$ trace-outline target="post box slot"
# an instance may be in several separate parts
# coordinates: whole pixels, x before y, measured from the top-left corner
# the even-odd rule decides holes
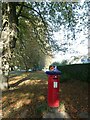
[[[58,78],[54,78],[52,79],[56,79]]]

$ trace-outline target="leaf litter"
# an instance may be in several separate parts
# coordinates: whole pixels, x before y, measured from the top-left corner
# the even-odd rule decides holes
[[[47,82],[47,77],[44,72],[32,72],[32,73],[24,74],[20,76],[12,77],[9,80],[9,84],[11,85],[15,83],[15,85],[17,86],[12,86],[15,88],[7,90],[2,93],[2,112],[3,118],[42,118],[44,113],[48,111],[49,108],[47,104],[47,90],[48,84],[47,86],[48,80]],[[60,89],[59,93],[60,99],[60,106],[58,109],[59,112],[66,111],[72,119],[78,119],[80,116],[82,112],[88,113],[88,83],[83,82],[79,80],[72,81],[69,81],[61,83],[60,84]],[[16,84],[16,83],[22,79],[23,79],[20,84]],[[35,76],[35,80],[34,78]]]

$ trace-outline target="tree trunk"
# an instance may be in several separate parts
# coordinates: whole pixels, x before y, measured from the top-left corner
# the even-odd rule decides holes
[[[1,77],[0,86],[2,90],[7,88],[9,87],[8,82],[8,78],[10,69],[10,65],[9,65],[11,57],[12,57],[13,49],[14,47],[15,49],[15,45],[17,37],[17,22],[16,11],[16,7],[15,3],[11,2],[13,3],[8,2],[10,3],[3,3],[2,10],[3,8],[2,13],[3,17],[2,20],[3,18],[2,27],[1,38],[0,43],[1,41],[0,45],[2,43],[1,49],[2,53],[0,56],[0,58],[2,62],[1,65],[2,63],[2,67],[1,67],[2,69],[0,71]]]

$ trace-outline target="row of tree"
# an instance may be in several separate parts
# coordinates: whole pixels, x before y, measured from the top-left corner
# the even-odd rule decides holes
[[[0,57],[2,60],[2,69],[0,69],[1,76],[2,81],[0,81],[0,82],[2,85],[2,89],[8,87],[8,77],[10,69],[10,66],[15,65],[23,66],[27,69],[33,65],[37,65],[41,63],[43,64],[45,54],[46,55],[52,55],[52,51],[59,50],[65,51],[65,47],[64,49],[57,45],[56,41],[53,38],[53,31],[55,31],[59,30],[61,25],[63,24],[66,27],[70,28],[73,33],[74,36],[75,34],[74,29],[76,24],[77,24],[75,15],[74,10],[78,5],[78,3],[60,2],[3,2],[1,6],[2,10],[2,25],[1,38],[0,43],[4,44],[3,45],[1,48],[2,53]]]

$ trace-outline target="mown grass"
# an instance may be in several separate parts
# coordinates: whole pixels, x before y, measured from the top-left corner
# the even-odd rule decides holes
[[[47,104],[47,90],[48,86],[47,75],[43,72],[37,71],[39,72],[34,72],[24,73],[18,76],[12,77],[10,78],[9,83],[11,86],[11,88],[10,89],[3,92],[2,95],[2,102],[3,118],[42,118],[45,113],[49,111],[49,108]],[[82,82],[79,80],[75,80],[77,81],[69,81],[60,83],[60,89],[59,93],[60,97],[60,106],[58,110],[61,111],[61,107],[64,106],[63,108],[71,117],[72,118],[78,118],[78,114],[83,111],[88,111],[88,85],[86,82]]]
[[[42,73],[38,71],[39,72],[28,73],[24,73],[18,76],[11,77],[9,80],[9,85],[11,86],[9,90],[3,92],[2,96],[3,100],[2,98],[3,108],[3,116],[7,118],[19,117],[23,118],[24,117],[41,117],[43,114],[45,110],[47,110],[48,107],[46,102],[47,86],[47,77],[43,71]]]

